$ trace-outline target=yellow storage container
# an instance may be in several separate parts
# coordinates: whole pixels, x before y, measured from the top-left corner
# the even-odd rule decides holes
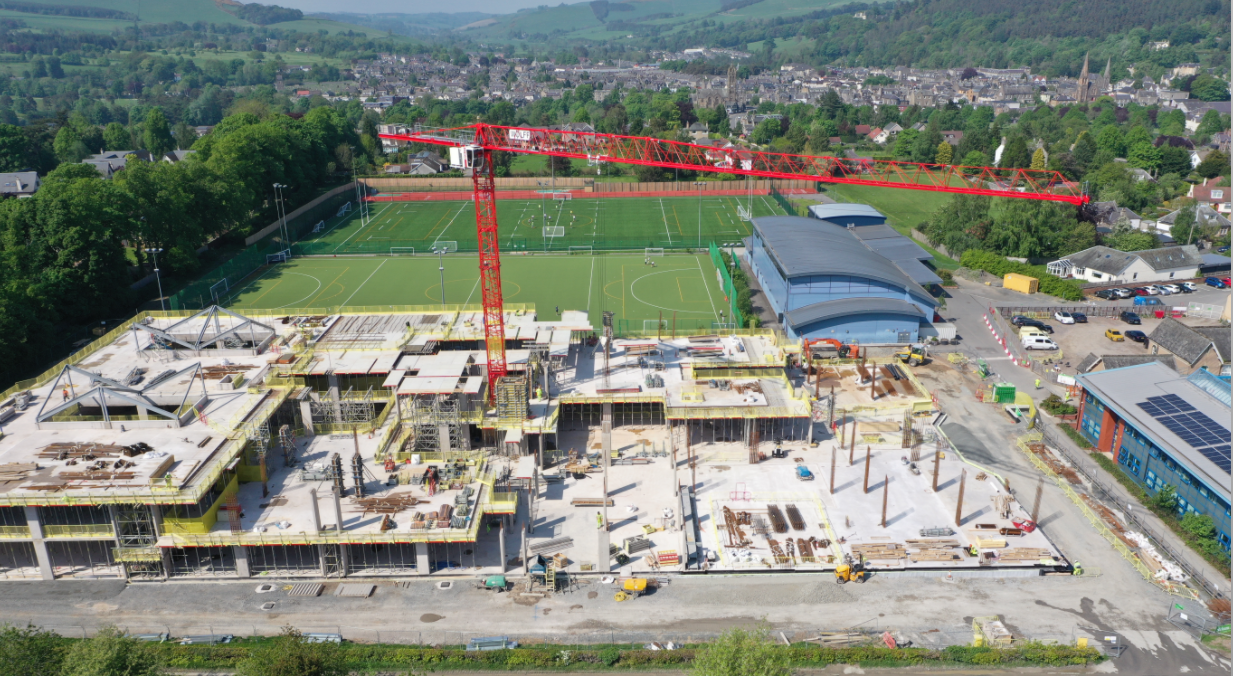
[[[1039,281],[1035,278],[1015,273],[1010,273],[1005,275],[1003,284],[1004,288],[1027,294],[1037,293]]]

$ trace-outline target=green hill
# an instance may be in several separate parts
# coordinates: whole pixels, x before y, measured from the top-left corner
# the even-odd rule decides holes
[[[106,20],[112,23],[131,25],[133,16],[138,16],[143,23],[169,23],[175,21],[190,23],[201,21],[219,24],[248,24],[224,10],[212,0],[21,0],[13,2],[0,2],[4,16],[14,16],[22,19],[32,26],[46,23],[49,19],[65,27],[82,28],[99,25]],[[87,17],[88,9],[102,10],[103,16]]]
[[[556,38],[590,40],[622,38],[631,33],[637,36],[664,35],[690,30],[705,20],[721,24],[765,17],[790,17],[847,4],[852,0],[762,0],[752,3],[747,0],[597,0],[566,5],[544,6],[495,17],[468,27],[456,29],[458,35],[469,39],[539,40],[549,36]]]

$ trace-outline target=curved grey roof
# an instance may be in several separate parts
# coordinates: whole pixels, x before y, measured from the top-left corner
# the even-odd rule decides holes
[[[789,216],[771,216],[753,219],[754,227],[761,236],[766,248],[787,278],[815,275],[849,275],[870,278],[916,292],[924,298],[930,298],[929,294],[890,260],[874,252],[845,228],[837,227],[808,218]]]
[[[784,317],[793,328],[802,327],[815,322],[831,318],[863,314],[897,314],[908,315],[918,319],[925,316],[922,310],[916,305],[901,299],[878,297],[853,297],[816,303],[787,312]]]

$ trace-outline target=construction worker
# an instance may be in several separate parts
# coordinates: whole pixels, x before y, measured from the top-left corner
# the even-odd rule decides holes
[[[1080,562],[1076,561],[1073,565],[1072,575],[1076,576],[1080,576],[1084,573]]]
[[[602,512],[597,511],[596,515],[597,521],[597,528],[601,530],[604,528],[604,521],[603,517]]]
[[[63,401],[67,401],[69,398],[69,392],[67,387],[63,389]]]
[[[542,399],[543,397],[543,388],[541,387],[537,387],[536,390],[536,398],[538,399]]]
[[[1038,377],[1036,380],[1035,378],[1035,389],[1039,390],[1040,388],[1041,390],[1041,381]]]
[[[971,545],[969,548],[969,554],[974,557],[978,557],[979,553],[976,545]]]

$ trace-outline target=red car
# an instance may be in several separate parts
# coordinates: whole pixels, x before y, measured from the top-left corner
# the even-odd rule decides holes
[[[1233,283],[1231,283],[1231,279],[1230,277],[1226,277],[1221,280],[1224,282],[1226,288],[1233,286]]]
[[[1134,294],[1138,296],[1148,296],[1151,294],[1144,287],[1138,287],[1133,289]]]

